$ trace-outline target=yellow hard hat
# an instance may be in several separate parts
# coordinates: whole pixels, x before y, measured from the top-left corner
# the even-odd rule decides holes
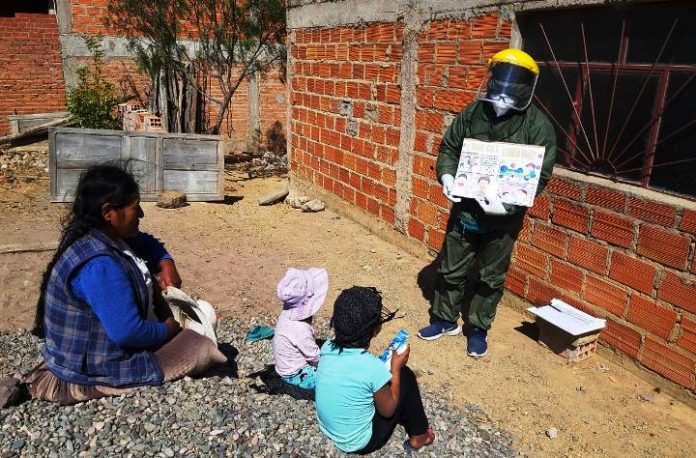
[[[537,75],[539,74],[539,69],[537,64],[531,56],[520,49],[512,48],[508,48],[497,53],[490,59],[489,66],[495,63],[507,63],[525,68]]]

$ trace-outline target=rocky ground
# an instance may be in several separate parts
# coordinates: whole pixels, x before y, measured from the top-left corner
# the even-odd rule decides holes
[[[0,456],[94,457],[99,456],[149,456],[170,457],[227,456],[264,457],[343,456],[318,429],[313,402],[294,399],[286,395],[270,395],[261,377],[255,376],[273,362],[270,340],[248,344],[242,339],[252,321],[264,322],[252,318],[249,322],[238,319],[223,320],[219,329],[220,346],[231,358],[230,363],[196,379],[187,378],[158,388],[142,388],[126,395],[83,403],[69,407],[34,401],[0,411]],[[449,402],[453,396],[445,389],[424,392],[424,403],[437,435],[435,444],[420,452],[419,456],[471,456],[484,457],[515,456],[510,436],[493,427],[481,410],[471,404],[455,409]],[[25,332],[0,333],[0,373],[26,372],[40,360],[40,342]],[[398,426],[388,445],[373,456],[406,456],[401,444],[406,434]],[[320,336],[327,337],[328,330],[325,324],[319,331]]]

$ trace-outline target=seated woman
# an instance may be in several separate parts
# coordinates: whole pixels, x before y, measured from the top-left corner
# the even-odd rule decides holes
[[[70,404],[121,393],[138,386],[157,385],[200,372],[215,364],[223,363],[227,360],[212,340],[189,329],[181,329],[152,279],[143,257],[151,263],[158,262],[161,269],[160,286],[177,285],[180,281],[162,246],[153,238],[139,233],[139,221],[144,215],[140,205],[138,185],[130,174],[115,166],[93,166],[80,177],[71,213],[64,227],[60,244],[44,275],[37,310],[34,333],[45,338],[44,362],[27,375],[26,384],[32,398]]]

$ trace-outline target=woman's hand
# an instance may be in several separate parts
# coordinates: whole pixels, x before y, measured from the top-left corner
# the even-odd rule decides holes
[[[159,262],[160,271],[158,281],[160,287],[162,291],[166,291],[168,286],[172,286],[177,288],[181,288],[182,281],[180,277],[175,264],[172,259],[165,259]]]
[[[400,372],[401,368],[407,364],[410,352],[410,345],[409,343],[403,353],[399,354],[396,351],[392,350],[391,363],[391,372],[392,374]]]
[[[180,325],[173,317],[170,317],[165,320],[165,324],[167,327],[168,332],[167,339],[169,340],[171,339],[179,333],[182,329]]]

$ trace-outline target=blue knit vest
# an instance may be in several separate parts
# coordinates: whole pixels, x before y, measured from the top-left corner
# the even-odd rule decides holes
[[[123,348],[110,340],[97,316],[88,304],[75,298],[72,293],[70,283],[74,276],[85,263],[94,257],[106,255],[114,258],[129,276],[140,316],[145,318],[149,298],[142,274],[133,261],[124,254],[113,241],[100,231],[93,230],[73,243],[60,257],[54,266],[47,285],[45,300],[45,342],[44,359],[49,369],[59,378],[65,381],[83,385],[102,385],[121,387],[162,384],[163,378],[162,371],[153,353],[142,349]],[[114,290],[113,295],[120,293]]]

